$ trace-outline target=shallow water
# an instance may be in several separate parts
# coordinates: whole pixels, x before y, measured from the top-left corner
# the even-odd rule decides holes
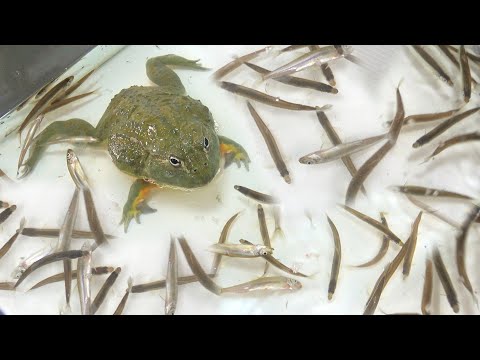
[[[17,211],[1,226],[2,245],[13,233],[24,215],[27,227],[50,228],[61,226],[75,187],[66,168],[65,154],[68,147],[74,147],[90,180],[97,209],[105,232],[119,237],[94,252],[93,266],[121,266],[123,271],[97,314],[112,314],[124,293],[130,275],[136,284],[164,279],[166,275],[170,234],[185,236],[204,268],[209,271],[213,255],[205,249],[217,241],[224,224],[235,212],[244,211],[230,231],[229,242],[243,238],[255,243],[261,243],[255,202],[247,199],[232,188],[236,184],[278,196],[282,202],[281,222],[286,237],[273,239],[274,255],[287,265],[314,276],[300,280],[304,287],[296,293],[262,296],[233,296],[217,297],[197,283],[180,286],[177,314],[361,314],[372,288],[385,265],[395,257],[400,247],[392,243],[385,258],[372,268],[360,269],[351,267],[373,258],[381,244],[381,234],[335,206],[343,201],[351,178],[341,161],[311,166],[299,164],[300,156],[331,146],[314,112],[293,112],[254,102],[254,107],[273,133],[286,162],[292,179],[290,186],[280,177],[243,99],[216,86],[210,78],[212,72],[177,70],[188,94],[208,106],[218,124],[218,132],[242,144],[251,157],[250,172],[232,165],[206,187],[190,192],[168,189],[155,192],[149,203],[158,212],[141,217],[141,225],[132,222],[126,235],[119,224],[122,209],[133,178],[120,172],[112,163],[107,152],[65,144],[51,146],[33,173],[14,184],[0,182],[0,200],[18,205]],[[263,83],[259,75],[242,66],[224,79],[291,101],[314,106],[333,105],[326,113],[343,142],[383,133],[395,113],[395,90],[400,81],[406,115],[450,110],[462,104],[461,80],[457,70],[446,61],[442,62],[456,85],[452,89],[435,77],[407,47],[399,47],[379,73],[373,74],[344,59],[331,64],[340,92],[336,95],[295,88],[272,81]],[[421,164],[442,140],[478,129],[479,114],[466,119],[420,150],[411,148],[412,143],[435,125],[407,127],[403,130],[395,147],[364,182],[370,199],[359,194],[355,208],[375,218],[383,211],[392,230],[404,241],[408,238],[412,224],[419,211],[401,195],[388,189],[391,185],[419,185],[455,191],[478,198],[480,190],[479,144],[471,143],[451,148],[428,163]],[[134,85],[153,86],[145,74],[145,61],[151,57],[172,53],[200,61],[204,66],[216,70],[236,56],[256,50],[262,46],[151,46],[127,46],[97,70],[77,93],[98,89],[97,94],[47,115],[44,122],[81,118],[96,124],[114,95],[124,88]],[[383,293],[377,312],[419,312],[425,267],[425,257],[432,244],[438,244],[460,300],[460,314],[469,314],[478,312],[456,271],[454,229],[425,213],[421,222],[410,276],[404,280],[398,269]],[[61,262],[45,267],[31,275],[16,292],[0,291],[0,307],[9,314],[58,314],[64,303],[64,285],[60,282],[29,292],[25,291],[40,280],[63,270]],[[227,286],[250,280],[263,274],[264,261],[223,258],[217,283]],[[23,258],[53,243],[55,239],[29,238],[22,236],[0,262],[0,281],[13,281],[10,274]],[[141,294],[130,294],[124,314],[164,314],[164,290]],[[340,232],[343,255],[337,289],[332,301],[326,299],[334,246],[331,232],[325,217],[327,212]],[[14,180],[20,148],[18,138],[12,136],[0,141],[0,168]],[[473,227],[467,242],[467,268],[474,290],[480,285],[480,278],[473,265],[480,252],[478,228]],[[459,201],[423,200],[459,222],[466,216],[469,207]],[[263,56],[252,62],[272,69],[298,56],[299,52],[287,54]],[[433,292],[439,295],[433,313],[454,314],[435,275]],[[179,276],[192,274],[178,246]],[[7,127],[17,125],[29,111],[29,106],[4,123]],[[76,229],[89,229],[81,200]],[[377,147],[351,156],[358,168]],[[319,71],[311,69],[298,75],[325,82]],[[92,278],[92,295],[96,294],[105,280],[104,276]],[[72,313],[81,312],[75,287],[72,293]],[[272,208],[265,206],[270,234],[274,228]],[[465,110],[479,105],[477,89]],[[84,240],[72,240],[73,247],[80,248]],[[270,266],[270,274],[285,275]],[[356,47],[359,56],[369,49]],[[90,71],[86,66],[79,74]]]

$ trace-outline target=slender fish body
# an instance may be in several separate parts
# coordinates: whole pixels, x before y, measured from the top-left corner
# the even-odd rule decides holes
[[[92,315],[91,300],[91,293],[90,280],[92,275],[91,268],[91,253],[89,244],[85,243],[82,247],[82,250],[85,254],[77,260],[77,284],[81,308],[81,315]]]
[[[218,242],[218,244],[222,244],[226,243],[226,242],[230,228],[241,212],[238,212],[229,219],[225,224],[220,235]],[[219,265],[221,261],[222,257],[222,255],[217,253],[214,255],[214,259],[212,265],[212,270],[211,272],[215,275],[217,274]]]
[[[472,88],[472,78],[469,63],[468,57],[466,53],[465,47],[463,44],[460,48],[460,65],[462,76],[463,87],[464,97],[464,102],[467,103],[470,101]]]
[[[76,220],[78,211],[78,207],[79,189],[76,187],[73,195],[62,226],[60,230],[57,247],[56,251],[65,251],[69,250],[71,242],[71,238],[73,230]],[[65,279],[65,287],[66,303],[68,307],[70,303],[71,290],[72,276],[72,263],[70,259],[63,260]]]
[[[221,293],[224,294],[228,293],[239,294],[259,292],[265,292],[269,293],[279,291],[287,291],[291,292],[300,290],[302,288],[302,284],[297,280],[289,278],[283,277],[261,277],[261,278],[234,286],[223,288],[221,289]]]
[[[21,150],[17,165],[17,178],[21,178],[28,174],[30,170],[28,167],[24,169],[20,176],[20,169],[22,165],[28,150],[32,144],[34,140],[35,135],[43,120],[44,115],[39,115],[30,128],[28,132],[24,143]]]
[[[347,143],[340,144],[328,149],[316,151],[302,157],[298,160],[302,164],[317,164],[324,163],[340,159],[346,156],[365,150],[386,138],[388,134],[381,134],[383,135],[376,136]]]
[[[457,268],[464,286],[468,290],[475,302],[477,302],[473,288],[470,281],[466,270],[465,259],[466,242],[470,228],[477,218],[478,219],[480,216],[480,206],[475,205],[470,211],[461,226],[461,229],[456,238],[456,254]]]
[[[67,161],[67,167],[72,178],[77,187],[82,190],[87,213],[87,217],[90,229],[94,235],[95,240],[98,246],[108,241],[107,240],[97,214],[93,199],[86,175],[80,162],[73,150],[69,149],[68,148],[66,157]]]
[[[198,281],[208,290],[216,295],[221,295],[221,289],[205,272],[199,263],[192,251],[185,238],[182,236],[178,238],[179,242],[186,259],[193,273],[198,277]]]
[[[289,75],[303,70],[316,64],[320,65],[342,58],[346,55],[351,54],[353,49],[348,46],[341,46],[340,48],[333,46],[326,46],[310,52],[301,56],[294,60],[274,70],[263,76],[264,80],[277,78]]]
[[[39,282],[33,286],[30,290],[33,290],[46,285],[57,282],[64,281],[65,277],[65,273],[63,271],[62,273],[56,274],[45,279]],[[103,266],[102,267],[98,267],[92,268],[92,275],[102,275],[110,273],[114,271],[114,267]],[[72,274],[72,279],[76,279],[77,277],[77,271],[73,269]]]
[[[362,268],[364,268],[372,266],[376,264],[381,260],[382,260],[385,255],[387,252],[389,247],[390,241],[389,237],[383,234],[382,239],[382,244],[376,256],[369,261],[355,267]],[[387,221],[384,213],[380,213],[381,220],[382,224],[385,228],[389,229]]]
[[[15,289],[33,272],[41,267],[57,261],[61,261],[65,259],[76,259],[88,254],[88,252],[83,250],[69,250],[69,251],[53,253],[54,254],[47,255],[38,260],[25,270],[15,284]]]
[[[427,160],[439,154],[450,147],[456,145],[462,144],[466,142],[476,141],[480,141],[480,132],[471,132],[473,133],[469,133],[456,136],[449,139],[441,143],[435,150],[427,159]]]
[[[60,82],[56,85],[41,98],[36,104],[21,124],[18,130],[18,134],[22,132],[30,122],[32,119],[44,113],[44,110],[54,101],[63,94],[73,81],[74,77],[71,76],[66,78]]]
[[[125,293],[115,311],[113,315],[122,315],[124,309],[130,293],[132,292],[133,280],[131,277],[128,280],[128,287]]]
[[[315,107],[299,104],[292,103],[281,99],[277,97],[274,97],[256,90],[240,85],[228,82],[222,81],[219,85],[224,89],[235,94],[245,97],[249,99],[263,103],[267,105],[279,108],[296,111],[314,111],[317,109]],[[326,108],[330,108],[330,104],[323,107]]]
[[[261,54],[267,52],[273,47],[269,46],[266,47],[251,53],[247,54],[236,59],[230,62],[218,70],[212,75],[215,80],[219,80],[234,70],[239,67],[244,63],[253,60]]]
[[[131,291],[133,293],[142,293],[162,289],[166,287],[166,279],[164,280],[160,280],[142,284],[133,285]],[[200,281],[196,275],[190,275],[192,276],[178,277],[178,285],[184,285]],[[211,278],[215,277],[215,274],[208,274],[207,276]]]
[[[54,229],[48,228],[44,229],[32,228],[23,228],[22,235],[29,237],[52,238],[58,238],[60,233],[60,229]],[[94,239],[94,235],[92,232],[88,231],[77,230],[73,230],[71,238],[74,239]],[[105,234],[107,239],[114,239],[115,236],[109,234]]]
[[[335,146],[342,144],[340,138],[331,124],[328,118],[324,112],[319,109],[316,112],[318,120],[328,137],[331,143]],[[357,170],[350,156],[346,156],[342,157],[342,161],[352,177],[356,174]],[[360,189],[364,195],[366,195],[366,191],[362,184]]]
[[[247,197],[248,197],[262,203],[267,204],[278,204],[279,200],[273,196],[261,193],[243,186],[238,185],[234,185],[234,189],[238,191]]]
[[[266,223],[266,219],[264,210],[261,204],[258,204],[257,209],[257,216],[258,218],[260,231],[263,243],[268,248],[272,248],[270,237],[268,230],[267,224]],[[264,276],[267,272],[269,267],[269,262],[267,261],[265,265],[264,272]],[[267,255],[269,254],[264,254]]]
[[[283,76],[285,77],[275,78],[274,80],[285,84],[293,86],[302,88],[306,88],[322,92],[337,94],[338,90],[330,85],[326,84],[316,81],[290,76]],[[264,68],[254,64],[249,63],[245,63],[245,65],[252,69],[260,74],[268,74],[270,71]]]
[[[394,260],[386,266],[383,272],[377,281],[371,294],[368,300],[364,311],[364,315],[373,315],[380,299],[382,293],[388,282],[395,272],[400,264],[403,260],[406,254],[409,245],[410,237],[405,244],[400,250]]]
[[[21,222],[20,223],[19,229],[17,229],[15,233],[0,249],[0,260],[8,252],[15,242],[22,231],[25,225],[25,218],[22,218]]]
[[[408,186],[391,186],[390,189],[398,192],[411,195],[429,197],[443,197],[457,199],[468,200],[472,200],[472,198],[468,196],[454,192],[419,186]]]
[[[409,274],[411,269],[412,262],[416,247],[417,241],[418,230],[419,226],[423,213],[424,212],[420,211],[412,227],[412,231],[410,237],[409,245],[406,251],[406,254],[404,260],[403,269],[403,273],[405,279]]]
[[[280,174],[288,185],[292,182],[286,165],[282,157],[279,149],[273,136],[268,128],[256,111],[251,104],[247,100],[247,105],[250,112],[259,130],[263,137],[274,162]]]
[[[109,276],[106,280],[102,287],[99,291],[97,295],[91,305],[91,314],[94,315],[97,311],[98,309],[104,301],[109,291],[114,284],[118,277],[121,271],[121,267],[117,267]]]
[[[433,271],[432,260],[430,256],[427,256],[426,261],[425,277],[423,291],[422,295],[421,310],[423,315],[430,315],[430,309],[432,296],[433,282]]]
[[[415,142],[412,146],[413,148],[417,148],[422,146],[428,143],[440,135],[454,125],[458,123],[462,120],[477,112],[480,108],[480,107],[475,107],[477,108],[470,109],[462,113],[458,114],[447,120],[446,120],[424,135],[417,140]]]
[[[433,68],[438,75],[442,81],[446,82],[449,86],[453,87],[453,82],[443,69],[435,60],[430,54],[419,45],[412,45],[413,48],[427,64]]]
[[[178,268],[176,246],[175,239],[171,237],[169,257],[167,270],[166,287],[165,311],[165,315],[174,315],[176,308],[178,297]]]
[[[308,276],[288,267],[272,256],[272,255],[269,254],[261,256],[266,260],[272,265],[283,271],[295,276],[304,277],[308,277]],[[253,244],[246,240],[243,239],[239,241],[243,244],[253,245]],[[266,271],[263,272],[266,273]]]
[[[457,295],[450,277],[448,273],[438,248],[434,245],[433,252],[433,260],[437,274],[444,289],[448,300],[451,307],[455,313],[459,313],[459,304]]]
[[[389,141],[378,150],[364,163],[352,178],[347,190],[345,202],[347,205],[354,204],[357,196],[358,192],[366,179],[380,162],[390,151],[394,147],[396,143],[402,127],[405,115],[403,102],[398,86],[396,93],[397,105],[397,112],[389,130]]]
[[[335,251],[334,249],[334,254],[331,271],[330,280],[328,288],[328,300],[331,300],[334,294],[337,284],[338,276],[340,267],[341,259],[341,243],[339,234],[337,229],[335,225],[331,219],[327,215],[327,219],[333,235],[334,243]]]
[[[263,245],[259,245],[229,244],[214,244],[209,247],[209,251],[226,256],[233,257],[246,258],[250,258],[261,257],[272,253],[273,249],[269,247]]]
[[[389,228],[384,226],[383,224],[372,218],[348,206],[339,204],[339,206],[346,210],[346,211],[380,231],[384,234],[389,237],[389,239],[396,243],[396,244],[403,245],[403,243],[398,236],[393,233]]]

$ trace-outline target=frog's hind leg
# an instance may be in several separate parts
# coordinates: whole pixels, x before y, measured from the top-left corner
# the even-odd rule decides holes
[[[225,158],[225,168],[229,166],[234,162],[240,167],[242,163],[243,163],[248,172],[250,160],[248,154],[244,148],[239,144],[232,140],[223,136],[219,136],[220,144],[220,149],[221,153]]]
[[[152,209],[145,201],[147,197],[151,190],[158,187],[158,186],[142,179],[137,179],[132,185],[129,192],[128,198],[124,206],[123,211],[122,219],[120,224],[124,224],[124,232],[127,232],[130,221],[135,218],[136,222],[140,224],[139,218],[140,214],[146,214],[156,212],[156,209]]]
[[[45,128],[34,140],[29,150],[29,158],[24,162],[22,172],[22,177],[24,177],[34,169],[44,152],[52,141],[77,137],[95,137],[96,133],[95,128],[89,123],[80,119],[72,119],[65,121],[58,121],[54,122]]]
[[[148,60],[146,64],[146,72],[149,79],[157,85],[167,94],[185,95],[185,89],[179,77],[173,70],[168,67],[168,65],[175,66],[179,66],[194,69],[207,70],[197,63],[200,60],[189,60],[179,56],[171,54],[168,55],[155,57]]]

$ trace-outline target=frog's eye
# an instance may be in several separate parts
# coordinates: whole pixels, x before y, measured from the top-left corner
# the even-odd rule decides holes
[[[208,150],[209,148],[209,141],[205,136],[204,139],[203,144],[205,149]]]
[[[175,167],[179,167],[181,165],[181,161],[177,158],[174,156],[170,156],[169,160],[172,166],[173,165]]]

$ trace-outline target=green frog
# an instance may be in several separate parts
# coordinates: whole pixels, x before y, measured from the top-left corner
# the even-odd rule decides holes
[[[107,149],[115,165],[121,171],[137,178],[132,185],[123,210],[122,222],[126,233],[130,222],[134,217],[138,224],[140,214],[156,212],[145,202],[150,190],[160,187],[172,187],[186,190],[202,187],[210,182],[216,175],[219,170],[223,155],[225,168],[234,162],[240,167],[243,162],[247,170],[250,160],[247,153],[241,145],[216,133],[214,120],[208,108],[199,101],[186,95],[184,87],[178,75],[168,66],[178,66],[201,69],[199,62],[174,55],[166,55],[149,59],[146,64],[147,77],[158,86],[134,86],[122,90],[113,98],[96,127],[81,119],[73,119],[53,122],[38,135],[30,149],[30,155],[24,166],[24,175],[32,170],[49,144],[59,139],[91,138]]]

